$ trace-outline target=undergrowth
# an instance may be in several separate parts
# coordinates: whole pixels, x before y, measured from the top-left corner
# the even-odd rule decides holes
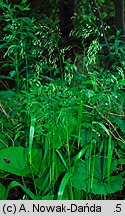
[[[95,80],[93,84],[93,74],[90,74],[90,78],[86,77],[81,86],[67,86],[62,83],[59,84],[54,81],[47,85],[41,85],[38,81],[32,84],[28,92],[22,89],[19,94],[11,90],[0,92],[1,98],[1,122],[0,145],[1,150],[0,159],[1,180],[2,182],[1,187],[5,192],[6,181],[11,177],[13,181],[9,181],[9,186],[3,198],[7,198],[11,188],[19,186],[24,190],[22,198],[27,197],[38,199],[83,199],[98,198],[103,195],[103,198],[122,189],[124,182],[124,150],[125,146],[124,135],[124,93],[121,84],[123,80],[114,80],[111,75],[104,80],[107,85],[103,84],[101,79],[98,79],[94,73]],[[15,181],[15,175],[20,177]]]

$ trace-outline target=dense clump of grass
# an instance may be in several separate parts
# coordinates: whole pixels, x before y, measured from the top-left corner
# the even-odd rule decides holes
[[[124,131],[122,116],[122,104],[120,105],[121,94],[116,91],[110,89],[110,94],[107,90],[107,87],[103,86],[104,90],[97,81],[97,91],[89,88],[86,79],[80,87],[76,86],[71,87],[63,85],[59,85],[55,81],[47,85],[39,85],[36,83],[31,86],[28,92],[23,90],[18,94],[11,91],[12,95],[9,99],[7,93],[2,95],[1,106],[1,145],[1,165],[2,173],[15,174],[22,177],[24,179],[19,178],[20,184],[30,188],[31,181],[34,186],[33,190],[36,198],[63,199],[83,199],[95,197],[99,194],[111,194],[122,189],[123,180],[122,173],[118,174],[118,170],[122,161],[122,149],[124,149],[124,141],[123,137]],[[17,157],[16,150],[20,151],[24,150],[26,159]],[[2,161],[5,156],[10,160],[10,164],[4,163],[4,171]],[[32,198],[25,187],[24,192]],[[23,172],[18,172],[21,168]],[[21,167],[20,163],[24,163]]]

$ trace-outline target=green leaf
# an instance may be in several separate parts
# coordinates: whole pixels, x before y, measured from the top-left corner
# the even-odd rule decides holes
[[[21,184],[16,181],[12,181],[9,185],[6,192],[6,199],[7,199],[9,192],[13,187],[21,187],[24,192],[33,200],[37,200],[37,198],[31,191]]]
[[[58,154],[65,168],[68,169],[67,166],[66,162],[63,157],[63,156],[59,151],[57,148],[56,151]]]
[[[85,153],[86,151],[90,146],[90,144],[86,145],[85,145],[74,158],[74,162],[75,162],[81,158]]]
[[[110,182],[108,179],[108,169],[107,171],[108,158],[98,157],[94,157],[94,156],[90,158],[92,159],[81,160],[77,161],[75,165],[72,180],[73,186],[77,189],[82,190],[96,194],[106,194],[113,193],[117,191],[122,189],[123,180],[121,176],[110,176]],[[111,164],[110,174],[112,174],[112,172],[117,170],[117,162],[115,161],[114,160]]]
[[[122,188],[123,181],[122,177],[118,176],[111,176],[110,179],[110,186],[109,188],[108,182],[108,178],[104,179],[102,183],[102,181],[99,181],[99,179],[94,179],[92,191],[95,194],[97,194],[98,191],[98,194],[109,194],[114,193],[123,189]]]
[[[66,186],[68,183],[68,182],[72,175],[71,173],[66,173],[61,182],[61,184],[58,191],[58,200],[62,200],[63,198],[64,191]]]
[[[42,197],[42,200],[53,200],[54,199],[54,195],[48,194],[46,196]]]
[[[30,128],[29,141],[29,152],[31,152],[33,142],[34,132],[36,119],[37,118],[31,117],[31,123]]]
[[[108,129],[107,129],[103,123],[99,122],[93,122],[93,124],[99,124],[102,128],[107,134],[109,136],[111,136]]]
[[[0,45],[0,49],[7,47],[7,43],[4,43]]]
[[[10,77],[13,78],[18,72],[14,70],[10,72]]]
[[[26,174],[24,170],[28,163],[24,148],[20,147],[8,147],[10,148],[5,148],[0,150],[0,170],[3,170],[8,172],[11,173],[21,176],[24,176]],[[29,171],[28,172],[29,174]]]
[[[44,191],[44,193],[48,191],[48,186],[50,182],[50,174],[47,169],[47,172],[44,173],[42,177],[39,177],[35,179],[35,184],[38,189],[42,192]]]
[[[114,121],[123,133],[124,135],[125,133],[125,120],[120,119],[116,118],[115,117]]]
[[[99,122],[93,122],[93,124],[99,124],[102,128],[107,134],[109,136],[108,149],[108,163],[107,167],[108,171],[108,184],[110,184],[110,181],[109,183],[110,179],[110,171],[111,167],[112,155],[112,149],[111,140],[111,136],[109,131],[105,126],[103,123]]]
[[[90,128],[86,129],[87,128],[83,128],[80,133],[82,141],[81,139],[81,146],[83,146],[92,141],[90,140],[92,139],[91,136],[92,133]]]
[[[34,172],[38,172],[37,171],[40,165],[41,152],[40,151],[36,149],[32,149],[32,166],[29,165],[28,154],[28,149],[21,147],[8,147],[10,148],[5,148],[0,150],[0,170],[9,172],[10,173],[15,174],[19,176],[25,176],[31,173],[31,167],[33,168]]]
[[[22,0],[21,4],[23,4],[27,2],[27,0]]]
[[[23,8],[24,11],[28,11],[32,9],[29,8],[29,4],[27,7]]]
[[[6,189],[0,182],[0,200],[5,200],[6,198]]]
[[[0,98],[4,100],[8,100],[8,98],[13,98],[15,96],[15,92],[11,90],[8,90],[4,91],[0,91]]]
[[[10,76],[0,75],[0,79],[4,79],[15,80],[10,77]]]

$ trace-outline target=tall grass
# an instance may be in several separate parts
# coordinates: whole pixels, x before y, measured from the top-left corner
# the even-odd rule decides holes
[[[112,133],[117,133],[116,129],[107,128],[108,121],[104,120],[101,115],[97,112],[103,102],[101,97],[100,103],[96,107],[92,105],[93,101],[93,97],[90,99],[86,93],[86,87],[81,87],[76,93],[76,89],[64,86],[62,87],[55,82],[45,86],[33,84],[27,94],[27,91],[22,91],[18,97],[24,99],[19,103],[18,98],[14,98],[15,104],[10,114],[10,118],[11,120],[18,103],[18,110],[20,110],[19,116],[15,113],[14,120],[16,125],[12,125],[16,130],[11,131],[12,135],[11,140],[15,136],[17,137],[14,142],[14,146],[23,146],[28,149],[28,159],[31,170],[31,176],[28,176],[29,180],[28,185],[30,185],[30,181],[33,181],[36,197],[51,199],[92,199],[97,194],[112,193],[112,183],[112,173],[113,169],[117,173],[117,169],[115,170],[116,165],[112,163],[115,157],[115,153],[113,149],[115,144],[115,140],[113,140]],[[34,174],[34,169],[36,166],[34,163],[34,157],[32,161],[33,149],[42,149],[41,158],[38,169]],[[4,108],[6,105],[6,113],[9,110],[8,103],[4,103]],[[107,186],[106,192],[103,188],[103,180]],[[102,187],[102,191],[95,190],[96,187]],[[8,144],[11,147],[11,141],[7,136]],[[96,182],[96,178],[99,179],[101,186]],[[36,87],[34,85],[36,85],[37,93],[32,90]],[[3,115],[4,123],[7,116]],[[4,135],[5,127],[3,130],[2,136]],[[17,126],[22,123],[22,127]],[[8,121],[8,130],[10,124]],[[29,138],[29,147],[27,144]],[[103,95],[104,101],[105,99],[105,95]],[[18,136],[15,135],[17,132]],[[82,182],[79,184],[82,179]]]

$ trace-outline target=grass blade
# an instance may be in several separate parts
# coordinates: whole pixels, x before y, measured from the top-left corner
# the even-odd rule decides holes
[[[34,195],[31,191],[21,184],[16,181],[12,181],[9,185],[6,192],[6,199],[7,199],[9,192],[13,187],[17,187],[17,186],[22,188],[23,191],[33,200],[37,200],[37,196]]]
[[[34,134],[34,130],[35,126],[36,118],[31,118],[30,132],[29,137],[29,153],[30,159],[29,160],[31,165],[31,153],[33,141]]]
[[[72,175],[71,173],[66,173],[62,180],[58,191],[58,195],[57,199],[60,200],[64,199],[63,198],[64,191],[67,184]]]

